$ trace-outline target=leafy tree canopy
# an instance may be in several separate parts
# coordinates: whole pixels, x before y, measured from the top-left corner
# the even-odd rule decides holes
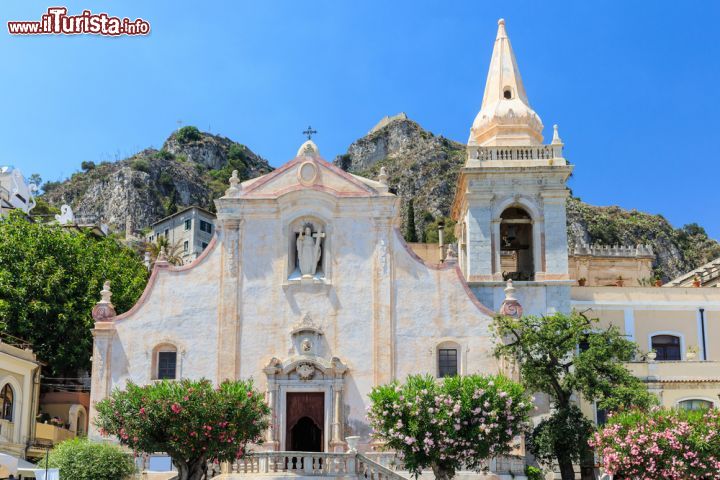
[[[400,455],[406,468],[413,474],[418,475],[426,468],[432,468],[437,479],[450,479],[461,466],[478,470],[482,468],[482,462],[493,456],[509,452],[513,438],[523,432],[532,403],[520,385],[502,376],[481,376],[477,375],[448,377],[440,382],[430,375],[424,376],[409,376],[405,384],[393,383],[374,388],[370,395],[372,405],[368,414],[375,436]]]
[[[90,442],[86,439],[77,438],[61,442],[50,451],[48,462],[48,467],[60,469],[60,477],[75,480],[129,480],[135,472],[135,467],[132,457],[116,445]],[[44,459],[38,464],[38,468],[44,468],[46,463]]]
[[[553,401],[555,412],[551,418],[538,425],[533,433],[531,446],[538,454],[539,459],[548,462],[552,456],[558,461],[563,479],[574,479],[573,460],[584,458],[583,464],[592,463],[591,453],[586,447],[591,430],[572,401],[574,394],[578,393],[589,402],[597,401],[598,407],[612,411],[632,407],[647,408],[657,402],[656,397],[649,393],[640,380],[632,375],[623,363],[633,359],[637,352],[637,345],[624,337],[616,327],[601,328],[597,321],[577,312],[569,314],[558,313],[542,317],[528,316],[517,318],[499,316],[494,320],[498,336],[502,340],[496,347],[496,355],[517,362],[524,385],[531,391],[547,394]]]
[[[578,392],[589,401],[597,401],[600,408],[611,410],[636,406],[646,408],[655,403],[655,397],[647,391],[642,382],[625,367],[624,363],[632,360],[637,352],[637,345],[623,336],[616,327],[601,328],[596,319],[590,319],[579,313],[567,314],[558,313],[547,316],[526,316],[517,318],[498,316],[495,323],[499,337],[506,341],[496,346],[496,355],[517,361],[525,385],[532,391],[547,393],[560,408],[568,405],[574,392]]]
[[[180,143],[187,143],[201,139],[201,134],[197,127],[193,126],[184,126],[179,129],[176,133],[177,138]]]
[[[186,379],[179,382],[164,381],[142,387],[130,382],[124,391],[117,390],[108,398],[98,403],[96,423],[103,435],[116,435],[121,443],[137,451],[149,453],[161,451],[169,455],[178,470],[180,480],[199,480],[205,473],[208,461],[230,461],[245,454],[249,443],[262,444],[262,434],[267,429],[270,410],[261,394],[255,390],[251,381],[226,381],[216,387],[208,380],[191,381]]]
[[[105,280],[111,281],[114,304],[118,313],[128,310],[139,298],[147,282],[148,273],[140,258],[130,249],[109,238],[98,239],[91,235],[54,225],[30,222],[21,215],[15,212],[0,220],[0,327],[8,333],[29,341],[40,359],[48,363],[48,370],[55,376],[76,376],[79,369],[89,369],[92,341],[91,329],[93,324],[90,310],[99,299],[99,293]]]

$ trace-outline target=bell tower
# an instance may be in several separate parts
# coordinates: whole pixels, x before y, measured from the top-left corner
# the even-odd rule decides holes
[[[459,242],[458,261],[467,281],[480,300],[487,306],[497,311],[504,297],[503,290],[506,280],[513,280],[518,299],[528,314],[543,314],[549,311],[567,311],[570,307],[566,216],[567,180],[573,169],[563,156],[563,145],[555,124],[552,142],[543,145],[543,122],[530,105],[505,27],[505,21],[500,19],[481,107],[471,127],[467,148],[467,159],[461,171],[453,210]]]

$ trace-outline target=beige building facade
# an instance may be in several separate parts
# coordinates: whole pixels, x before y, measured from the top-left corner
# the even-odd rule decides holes
[[[164,218],[153,224],[147,239],[151,243],[155,243],[161,238],[165,238],[169,246],[186,264],[191,262],[199,256],[209,244],[213,237],[215,225],[215,215],[211,212],[200,207],[192,206]]]
[[[628,365],[631,370],[648,384],[648,388],[658,396],[662,405],[671,408],[698,408],[702,405],[720,407],[720,293],[714,288],[682,287],[661,288],[645,287],[620,288],[616,287],[573,287],[572,292],[572,304],[575,309],[600,320],[601,327],[615,326],[628,338],[636,342],[641,352],[636,361]]]
[[[38,408],[40,375],[40,363],[28,345],[6,335],[0,338],[0,452],[24,459],[28,443],[35,437],[36,417]]]

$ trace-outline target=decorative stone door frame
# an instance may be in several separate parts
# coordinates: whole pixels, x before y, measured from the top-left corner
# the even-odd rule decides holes
[[[338,451],[345,451],[346,444],[343,439],[343,403],[344,375],[348,368],[336,357],[328,360],[312,355],[296,355],[283,362],[274,357],[264,370],[268,378],[268,404],[271,410],[271,420],[266,443],[270,450],[283,451],[290,447],[287,443],[287,392],[320,392],[324,394],[324,417],[323,448],[325,452]]]

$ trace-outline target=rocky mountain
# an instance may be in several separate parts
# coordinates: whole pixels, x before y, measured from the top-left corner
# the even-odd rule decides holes
[[[426,131],[404,114],[384,118],[368,135],[353,142],[346,153],[337,157],[334,162],[343,169],[360,175],[376,178],[381,166],[386,166],[389,186],[403,198],[403,231],[408,238],[407,223],[414,224],[416,238],[430,240],[439,220],[452,224],[448,217],[455,192],[457,176],[465,158],[464,145]],[[663,279],[668,280],[700,266],[720,256],[720,243],[709,238],[702,227],[692,224],[676,229],[663,217],[614,207],[595,207],[571,197],[568,201],[568,237],[571,251],[577,243],[616,245],[650,244],[656,254],[655,274]],[[412,222],[408,217],[408,213],[413,215]]]
[[[82,162],[83,170],[64,182],[51,182],[44,185],[44,200],[57,207],[65,203],[70,204],[78,217],[103,218],[116,230],[124,231],[129,212],[135,230],[139,230],[184,206],[197,205],[213,210],[212,200],[222,195],[232,170],[237,169],[242,179],[254,178],[272,170],[268,162],[245,146],[227,138],[200,132],[194,127],[183,127],[168,138],[160,150],[147,149],[121,161],[100,163]],[[402,198],[403,233],[410,241],[436,241],[438,222],[447,223],[448,241],[452,241],[452,221],[448,218],[454,196],[458,174],[465,158],[465,145],[427,131],[403,114],[383,118],[368,134],[352,143],[346,153],[337,157],[334,163],[349,172],[376,179],[382,165],[387,169],[389,187]],[[628,245],[650,244],[656,253],[655,273],[666,280],[684,273],[720,256],[720,243],[708,238],[701,226],[690,224],[676,230],[661,216],[613,207],[596,207],[584,203],[577,198],[569,198],[568,203],[568,232],[570,248],[579,242]]]
[[[458,174],[465,160],[465,146],[442,136],[436,136],[402,114],[391,117],[386,117],[366,136],[357,140],[350,145],[346,154],[338,156],[333,162],[344,170],[360,175],[375,179],[379,173],[380,167],[384,166],[388,175],[388,185],[392,191],[402,197],[403,232],[406,232],[409,211],[414,212],[415,237],[420,241],[428,240],[429,227],[439,220],[449,221],[448,217],[454,197]]]
[[[43,187],[45,200],[56,207],[65,204],[71,205],[76,216],[96,220],[102,218],[115,230],[125,231],[128,214],[132,220],[132,227],[136,230],[142,230],[154,222],[184,206],[197,205],[214,210],[213,199],[219,197],[227,186],[232,170],[238,170],[241,179],[248,179],[270,172],[272,168],[267,161],[246,147],[227,138],[200,132],[194,127],[183,127],[171,135],[160,150],[146,149],[126,159],[115,162],[104,162],[96,165],[92,162],[82,162],[83,170],[64,182],[48,182]]]

